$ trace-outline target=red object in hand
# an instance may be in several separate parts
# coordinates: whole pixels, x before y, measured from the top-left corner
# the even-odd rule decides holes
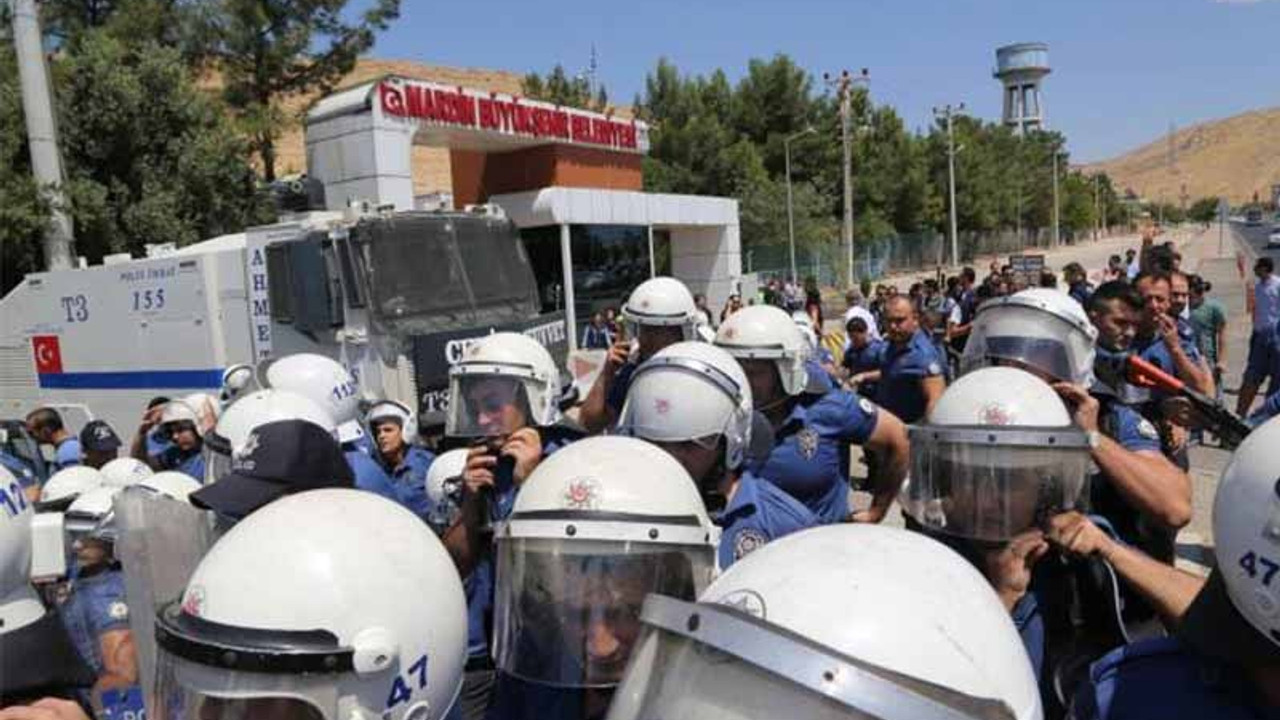
[[[34,336],[31,338],[37,374],[59,373],[63,372],[59,338],[53,335],[44,335],[42,336]]]
[[[1172,393],[1181,393],[1185,388],[1185,384],[1177,378],[1167,373],[1157,366],[1136,355],[1130,355],[1128,359],[1128,380],[1135,385],[1143,387],[1160,389]]]

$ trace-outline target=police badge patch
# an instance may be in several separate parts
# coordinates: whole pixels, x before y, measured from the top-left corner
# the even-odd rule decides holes
[[[809,427],[805,427],[796,434],[796,443],[799,454],[806,460],[811,460],[816,454],[820,438],[816,431]]]
[[[763,546],[767,543],[767,538],[759,531],[752,528],[747,528],[740,531],[735,535],[734,542],[734,556],[735,560],[739,560]]]
[[[108,611],[108,615],[115,620],[127,620],[129,616],[128,606],[123,602],[116,601],[110,604]]]
[[[862,411],[868,414],[873,414],[876,410],[876,406],[868,399],[860,397],[859,400],[859,405]]]
[[[941,375],[941,365],[937,362],[930,362],[927,368],[927,373],[930,375]]]

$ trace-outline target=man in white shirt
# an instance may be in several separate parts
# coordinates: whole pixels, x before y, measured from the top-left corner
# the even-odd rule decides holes
[[[876,321],[872,314],[863,304],[863,297],[861,291],[855,288],[848,291],[845,297],[848,306],[843,319],[843,326],[847,327],[849,321],[855,317],[861,318],[866,322],[869,339],[873,342],[880,340],[880,335]],[[845,349],[847,350],[850,344],[846,338]]]

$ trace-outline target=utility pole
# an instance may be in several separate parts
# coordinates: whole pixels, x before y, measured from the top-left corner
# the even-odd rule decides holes
[[[790,259],[791,281],[794,286],[798,284],[794,229],[793,196],[791,174],[791,161],[790,146],[791,142],[805,135],[815,132],[814,126],[808,126],[804,130],[784,138],[784,147],[787,200],[788,234]]]
[[[1052,163],[1053,180],[1052,184],[1053,198],[1053,215],[1052,219],[1053,225],[1053,247],[1060,247],[1060,210],[1058,169],[1060,150],[1055,148],[1053,152]]]
[[[863,67],[859,76],[854,76],[847,70],[843,70],[838,77],[831,77],[828,73],[824,73],[823,78],[828,87],[836,88],[838,94],[841,123],[843,178],[844,185],[842,241],[846,250],[846,287],[852,288],[854,280],[853,275],[854,257],[853,240],[852,165],[851,147],[852,93],[855,83],[870,83],[869,71]]]
[[[74,249],[73,223],[67,212],[64,191],[65,176],[58,144],[48,71],[42,45],[42,34],[36,0],[14,0],[11,5],[14,42],[17,58],[24,114],[34,177],[51,206],[51,221],[44,232],[43,251],[47,270],[69,269],[73,267]]]
[[[936,118],[945,120],[948,144],[949,210],[949,220],[951,257],[953,265],[960,266],[960,261],[958,251],[956,198],[955,185],[955,156],[957,152],[954,141],[954,115],[963,114],[965,109],[964,102],[956,106],[948,104],[941,107],[934,107],[933,112]]]

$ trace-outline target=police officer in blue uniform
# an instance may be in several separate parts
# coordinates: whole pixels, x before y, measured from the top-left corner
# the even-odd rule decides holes
[[[770,482],[745,470],[752,442],[753,406],[749,382],[736,360],[718,347],[695,341],[669,346],[645,363],[637,372],[621,416],[618,431],[652,442],[670,453],[695,480],[714,519],[723,530],[718,550],[718,566],[722,570],[773,539],[818,524],[818,520],[808,508]]]
[[[877,397],[877,385],[871,374],[879,371],[883,363],[883,355],[888,343],[883,340],[874,340],[870,337],[869,328],[865,320],[860,317],[851,317],[846,326],[849,342],[842,361],[842,366],[847,374],[849,384],[864,397]]]
[[[914,423],[923,418],[945,389],[944,362],[930,338],[920,329],[918,314],[908,297],[896,296],[886,303],[885,312],[884,333],[888,341],[879,375],[868,374],[869,378],[877,382],[876,404],[894,413],[904,423]]]
[[[616,339],[596,380],[579,409],[579,423],[588,433],[598,433],[612,426],[620,413],[634,372],[639,365],[665,347],[678,342],[696,339],[700,316],[691,293],[680,281],[670,277],[655,277],[639,285],[632,293],[622,310],[623,327],[627,329],[625,336]]]
[[[489,654],[494,595],[493,527],[510,514],[519,488],[541,461],[576,436],[560,424],[560,376],[556,364],[544,347],[522,334],[497,332],[470,345],[450,373],[450,403],[445,425],[448,442],[471,444],[463,474],[463,492],[458,518],[442,537],[463,579],[468,615],[468,658],[466,675],[458,706],[461,717],[470,720],[484,718],[491,708],[495,688],[504,683],[510,688],[520,686],[514,678],[499,677]]]
[[[147,410],[131,444],[131,456],[146,463],[157,471],[172,470],[184,473],[200,482],[204,482],[206,470],[203,448],[203,434],[212,420],[213,405],[211,397],[203,394],[193,394]],[[156,428],[170,443],[159,455],[148,455],[148,439]]]
[[[908,449],[905,428],[895,415],[850,392],[835,389],[820,395],[807,392],[809,385],[807,358],[810,347],[784,311],[768,306],[750,306],[729,317],[717,332],[716,344],[738,360],[748,379],[755,409],[764,415],[774,432],[774,448],[748,463],[747,470],[778,485],[809,508],[824,524],[849,520],[876,522],[882,519],[897,493],[906,472]],[[877,477],[872,479],[874,499],[870,508],[851,514],[849,495],[849,445],[858,444],[877,455]]]
[[[417,416],[404,405],[396,401],[384,400],[370,407],[367,418],[369,435],[377,448],[376,461],[391,482],[399,502],[425,521],[431,515],[432,504],[426,493],[425,477],[435,455],[413,442],[417,436]],[[345,453],[349,460],[358,450],[347,449]],[[376,478],[365,477],[366,483]]]
[[[55,448],[54,471],[79,464],[81,460],[81,446],[79,440],[67,430],[59,413],[53,408],[43,407],[35,410],[27,415],[26,422],[28,432],[40,445],[50,445]]]
[[[1078,720],[1101,720],[1210,718],[1232,720],[1280,717],[1280,635],[1274,610],[1278,587],[1272,581],[1277,566],[1274,534],[1276,502],[1275,470],[1280,444],[1280,422],[1270,422],[1260,428],[1242,444],[1221,478],[1215,499],[1214,524],[1216,566],[1207,581],[1158,561],[1123,543],[1115,542],[1079,515],[1054,518],[1048,534],[1050,541],[1071,553],[1105,558],[1129,586],[1135,588],[1176,633],[1173,637],[1144,640],[1115,650],[1094,663],[1075,694],[1071,715]]]
[[[1102,371],[1101,367],[1121,363],[1130,350],[1145,305],[1135,289],[1123,282],[1115,281],[1101,285],[1089,300],[1088,316],[1097,330],[1099,377],[1112,376],[1111,387],[1100,381],[1089,392],[1079,386],[1058,386],[1065,400],[1075,408],[1077,421],[1085,430],[1099,433],[1093,453],[1099,472],[1091,486],[1091,510],[1109,519],[1122,539],[1167,562],[1172,562],[1173,538],[1177,530],[1191,521],[1191,483],[1187,474],[1163,455],[1159,430],[1124,399],[1123,379]]]
[[[157,424],[153,429],[146,437],[146,454],[149,456],[159,456],[169,448],[172,444],[169,440],[163,433],[160,427]],[[158,396],[151,399],[146,406],[147,413],[170,402],[170,398],[163,396]]]
[[[123,717],[123,713],[142,709],[142,699],[138,681],[138,665],[129,624],[129,609],[125,595],[124,574],[115,558],[112,540],[93,532],[110,509],[110,498],[117,490],[103,487],[83,494],[72,503],[66,514],[68,527],[72,534],[75,561],[67,582],[55,591],[57,607],[67,632],[81,657],[96,676],[91,699],[87,694],[83,698],[104,709],[108,717]]]

